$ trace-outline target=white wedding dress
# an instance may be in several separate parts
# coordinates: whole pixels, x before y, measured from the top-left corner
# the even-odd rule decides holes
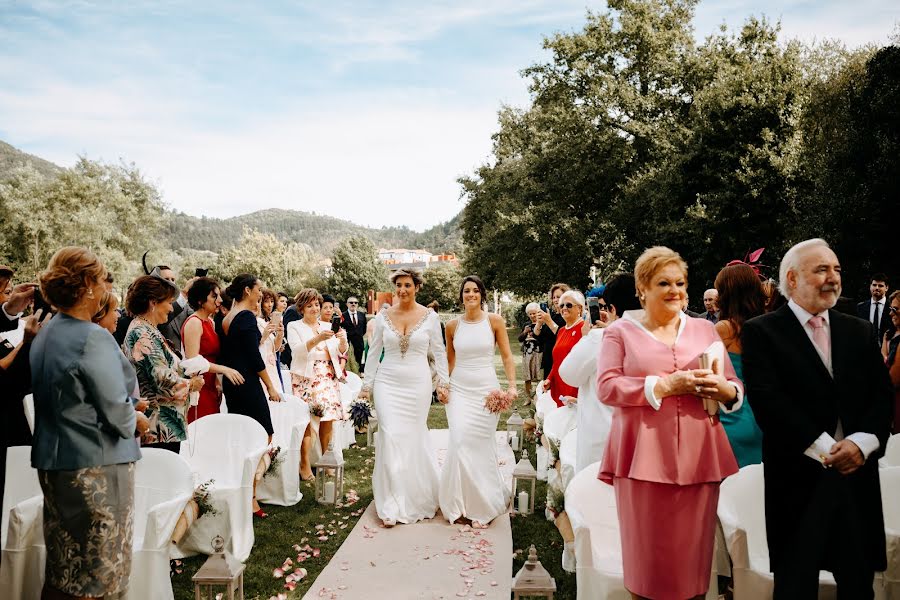
[[[432,373],[429,364],[430,353],[439,382],[446,384],[448,378],[446,352],[442,339],[439,317],[430,309],[423,318],[403,335],[396,329],[384,310],[376,318],[366,366],[364,387],[371,390],[378,419],[378,433],[372,483],[377,514],[382,520],[400,523],[410,523],[434,517],[438,504],[438,470],[427,427],[427,419],[432,398]]]
[[[440,508],[445,518],[452,523],[461,516],[485,525],[507,510],[508,494],[498,463],[496,436],[499,415],[489,412],[484,406],[484,399],[490,391],[498,389],[499,385],[493,363],[495,339],[489,320],[486,316],[479,323],[470,323],[460,319],[453,337],[455,364],[450,378],[451,392],[446,409],[450,435],[450,443],[441,476],[439,496]]]

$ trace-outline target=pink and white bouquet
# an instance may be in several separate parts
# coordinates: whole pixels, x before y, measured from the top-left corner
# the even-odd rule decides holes
[[[489,412],[497,414],[510,409],[511,408],[516,397],[516,395],[508,391],[502,391],[498,389],[490,391],[485,398],[484,406]]]

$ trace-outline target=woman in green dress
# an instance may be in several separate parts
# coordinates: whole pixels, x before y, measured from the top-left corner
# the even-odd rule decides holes
[[[765,311],[766,297],[763,287],[755,270],[745,263],[727,266],[720,271],[715,280],[715,287],[719,295],[720,318],[715,327],[728,352],[737,377],[743,381],[742,368],[742,350],[740,336],[743,323],[752,318],[761,315]],[[719,416],[737,460],[739,467],[762,462],[762,434],[756,422],[751,405],[752,399],[745,394],[742,407],[736,411],[728,413],[720,412]]]

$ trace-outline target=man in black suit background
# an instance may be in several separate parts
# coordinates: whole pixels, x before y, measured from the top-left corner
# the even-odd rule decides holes
[[[365,311],[359,311],[359,300],[354,296],[350,296],[346,301],[348,310],[343,313],[343,325],[347,332],[348,339],[353,349],[356,360],[361,370],[365,367],[362,361],[364,348],[364,337],[366,333],[366,316]]]
[[[872,276],[870,286],[871,299],[857,304],[857,315],[872,324],[873,328],[872,335],[876,346],[880,349],[886,332],[893,332],[893,326],[890,317],[889,304],[886,299],[889,287],[886,275],[882,273],[877,273]]]
[[[872,599],[874,572],[886,568],[885,537],[877,460],[884,452],[892,417],[892,387],[879,352],[871,345],[871,327],[867,322],[831,310],[841,293],[841,272],[837,257],[823,240],[815,239],[799,243],[786,253],[780,267],[780,291],[790,302],[776,311],[745,322],[742,334],[745,387],[763,436],[766,522],[771,569],[775,578],[775,600],[817,599],[819,569],[832,571],[838,584],[838,598]]]

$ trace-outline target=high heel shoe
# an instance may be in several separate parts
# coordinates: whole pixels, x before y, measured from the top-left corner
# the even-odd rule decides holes
[[[315,480],[315,476],[312,472],[307,476],[305,476],[301,474],[301,480],[305,482],[311,482]]]
[[[265,519],[269,517],[267,513],[265,513],[261,508],[253,512],[253,516],[257,517],[261,519]]]

